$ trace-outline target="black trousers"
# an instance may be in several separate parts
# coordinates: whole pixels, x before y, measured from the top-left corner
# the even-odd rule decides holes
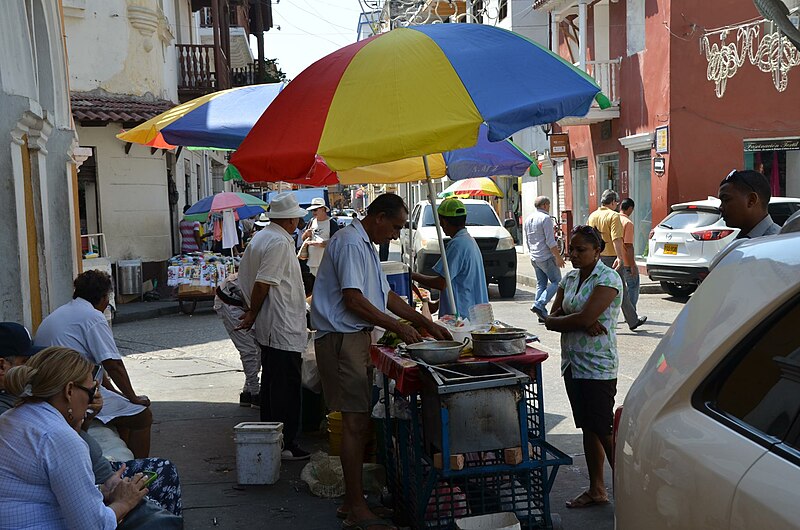
[[[261,404],[260,415],[261,422],[283,422],[284,447],[292,447],[300,430],[301,420],[301,409],[302,387],[301,374],[302,358],[300,352],[292,352],[260,345],[262,358]]]

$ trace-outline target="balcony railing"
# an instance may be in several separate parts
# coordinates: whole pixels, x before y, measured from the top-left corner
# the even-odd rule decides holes
[[[176,45],[178,53],[179,70],[178,89],[184,91],[207,93],[218,89],[217,76],[215,70],[214,45],[184,44]]]
[[[586,62],[586,68],[587,74],[591,76],[600,87],[603,94],[606,95],[614,106],[618,106],[620,101],[619,96],[618,83],[621,58],[616,58],[618,59],[589,61]]]
[[[266,82],[266,76],[277,74],[269,63],[265,63],[264,68],[264,78],[260,78],[258,71],[258,61],[254,61],[254,62],[243,67],[231,69],[231,82],[233,87],[243,86],[247,86],[264,83]]]

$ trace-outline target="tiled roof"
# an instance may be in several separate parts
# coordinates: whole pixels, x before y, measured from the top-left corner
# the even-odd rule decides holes
[[[150,97],[103,93],[97,92],[76,92],[72,91],[70,96],[73,115],[76,121],[115,122],[141,123],[177,105],[170,101]]]

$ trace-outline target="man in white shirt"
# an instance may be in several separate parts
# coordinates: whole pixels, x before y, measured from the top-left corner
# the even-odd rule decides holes
[[[302,353],[307,346],[308,332],[306,325],[306,302],[300,266],[296,254],[292,235],[306,211],[300,208],[294,195],[289,191],[275,196],[270,203],[269,218],[271,222],[256,234],[248,246],[241,261],[238,276],[246,308],[240,329],[248,330],[254,326],[256,340],[261,348],[262,363],[261,400],[261,422],[283,422],[284,450],[281,455],[284,460],[300,460],[309,458],[310,454],[300,448],[295,440],[300,428],[302,384],[301,379]]]
[[[538,316],[540,324],[548,314],[547,305],[556,293],[561,276],[560,269],[564,267],[565,263],[556,243],[554,233],[554,223],[550,213],[550,199],[545,196],[540,196],[535,199],[536,210],[526,219],[524,226],[525,235],[528,249],[537,280],[537,289],[536,298],[530,310]]]
[[[113,424],[136,458],[145,458],[149,457],[152,414],[149,408],[150,401],[147,396],[136,394],[103,312],[109,303],[112,285],[110,275],[98,270],[88,270],[79,275],[74,282],[73,300],[55,310],[43,320],[37,331],[34,342],[38,347],[61,346],[74,349],[96,364],[102,364],[106,376],[100,389],[104,405],[97,418],[100,422]]]

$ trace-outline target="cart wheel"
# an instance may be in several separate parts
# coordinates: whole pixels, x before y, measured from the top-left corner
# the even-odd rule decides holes
[[[187,315],[192,315],[196,309],[197,301],[187,301],[179,300],[179,305],[181,312]]]
[[[551,517],[552,529],[555,530],[562,530],[563,528],[562,520],[559,514],[555,513],[551,513]]]

